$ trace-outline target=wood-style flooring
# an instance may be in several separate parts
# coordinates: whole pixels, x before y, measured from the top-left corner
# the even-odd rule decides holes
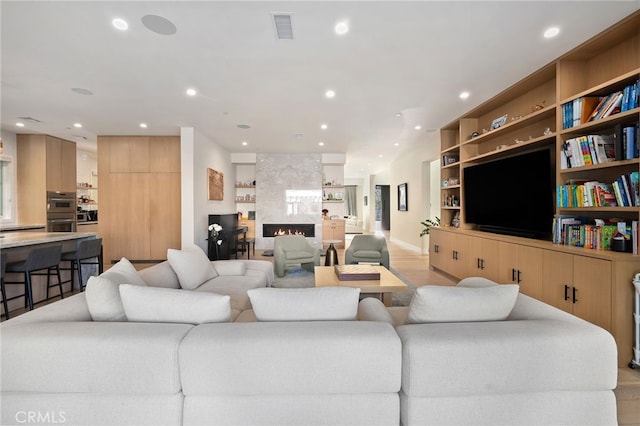
[[[389,239],[388,234],[384,233],[387,239],[392,268],[416,286],[431,284],[453,285],[456,281],[450,277],[429,269],[429,257],[407,249]],[[618,374],[618,385],[615,391],[618,414],[618,423],[622,426],[640,426],[640,367],[633,370],[629,368],[620,368]],[[254,256],[252,252],[251,258],[272,261],[272,257],[262,256],[263,250],[257,250]],[[344,249],[338,249],[338,257],[339,263],[344,264]],[[20,311],[13,311],[12,316],[20,315]],[[347,235],[347,246],[352,236]]]

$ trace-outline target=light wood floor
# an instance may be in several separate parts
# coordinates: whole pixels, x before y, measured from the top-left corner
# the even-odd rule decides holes
[[[454,285],[456,280],[429,269],[429,256],[418,254],[390,241],[386,234],[392,267],[416,286],[431,284]],[[618,375],[618,386],[615,391],[617,403],[619,426],[640,426],[640,367],[634,370],[627,368],[620,368]],[[257,250],[252,258],[270,261],[274,258],[262,256],[263,250]],[[338,257],[339,263],[344,264],[344,249],[338,249]],[[15,316],[21,313],[14,311],[11,315]],[[347,247],[351,237],[347,236]]]

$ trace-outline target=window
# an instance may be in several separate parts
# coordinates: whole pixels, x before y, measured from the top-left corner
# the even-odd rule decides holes
[[[13,199],[12,195],[13,191],[13,164],[10,158],[4,157],[0,159],[0,220],[5,221],[9,221],[13,219]]]

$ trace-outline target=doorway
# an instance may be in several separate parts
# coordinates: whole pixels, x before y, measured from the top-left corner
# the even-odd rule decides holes
[[[390,230],[390,207],[391,203],[390,194],[390,185],[376,185],[375,190],[375,206],[376,222],[380,222],[380,226],[382,230]]]

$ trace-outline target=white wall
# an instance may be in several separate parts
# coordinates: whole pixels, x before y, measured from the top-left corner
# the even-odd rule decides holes
[[[186,247],[194,244],[207,251],[207,240],[208,214],[223,214],[236,213],[235,194],[235,184],[236,180],[235,171],[229,153],[195,128],[181,128],[181,152],[182,218],[182,246]],[[223,201],[208,200],[208,167],[224,174]]]
[[[417,252],[422,253],[422,241],[419,235],[422,229],[421,223],[431,212],[432,189],[431,184],[431,163],[435,158],[439,158],[440,146],[439,132],[425,133],[425,138],[419,145],[408,151],[393,161],[390,168],[391,218],[391,226],[390,237],[393,241]],[[397,211],[397,186],[402,183],[407,183],[408,211]]]

